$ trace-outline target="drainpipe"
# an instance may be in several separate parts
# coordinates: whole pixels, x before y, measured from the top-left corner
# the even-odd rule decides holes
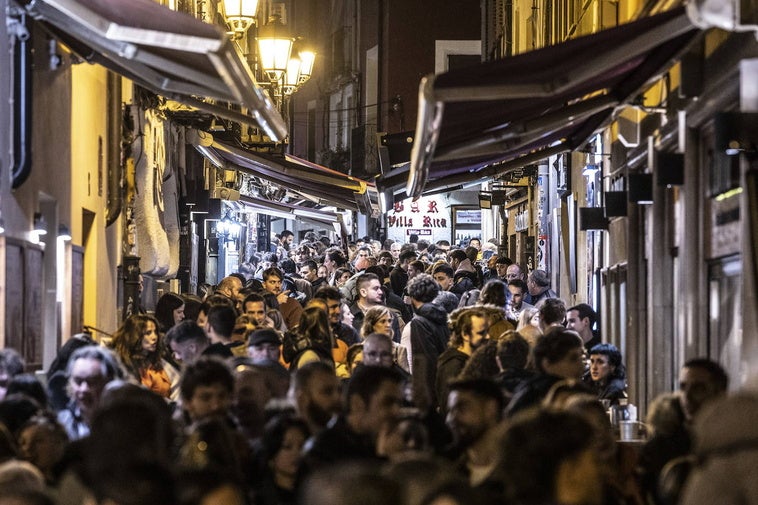
[[[384,0],[380,0],[378,5],[377,26],[377,78],[377,102],[376,131],[379,132],[385,131],[384,126],[382,104],[384,100],[384,81],[385,72],[383,66],[386,60],[384,55],[385,47],[385,38],[384,34],[386,5]]]
[[[107,73],[107,147],[107,158],[108,162],[107,179],[108,188],[106,209],[105,210],[106,227],[112,225],[120,215],[123,203],[122,186],[121,144],[122,138],[122,119],[121,98],[122,94],[121,77],[112,72]]]
[[[12,121],[13,127],[11,181],[12,189],[16,189],[24,183],[31,173],[32,101],[32,76],[30,22],[26,15],[22,11],[18,11],[17,16],[9,15],[9,32],[12,36],[10,42],[13,62],[12,75]]]

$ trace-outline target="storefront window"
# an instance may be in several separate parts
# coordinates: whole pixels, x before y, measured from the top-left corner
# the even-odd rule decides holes
[[[719,361],[723,361],[724,355],[728,350],[727,345],[730,337],[738,335],[741,331],[740,315],[742,310],[741,287],[742,261],[738,255],[712,262],[709,269],[709,332],[706,350],[710,358]]]

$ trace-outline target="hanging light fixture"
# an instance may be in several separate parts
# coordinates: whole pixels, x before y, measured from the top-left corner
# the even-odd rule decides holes
[[[258,5],[258,0],[224,0],[224,9],[227,22],[235,34],[235,37],[241,38],[244,34],[254,23]]]
[[[47,224],[45,219],[43,215],[39,212],[35,212],[34,215],[33,228],[33,232],[40,236],[47,234]]]
[[[285,25],[281,23],[280,16],[274,15],[269,18],[269,22],[258,30],[257,40],[259,61],[262,69],[267,75],[272,82],[278,82],[287,70],[294,40],[290,35]]]
[[[61,223],[58,228],[58,233],[57,238],[65,242],[73,240],[69,229],[65,224]]]

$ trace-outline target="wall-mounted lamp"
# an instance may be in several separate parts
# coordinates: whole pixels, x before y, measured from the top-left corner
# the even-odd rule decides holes
[[[642,205],[648,205],[653,204],[653,187],[652,174],[646,173],[641,173],[637,174],[629,174],[627,179],[628,185],[628,193],[629,201]]]
[[[715,151],[724,153],[729,156],[735,156],[743,152],[755,152],[758,148],[758,113],[722,112],[715,115],[714,120]]]
[[[33,229],[33,233],[35,233],[39,236],[46,235],[47,233],[47,224],[45,219],[43,215],[39,212],[34,212]]]
[[[59,240],[66,241],[71,241],[72,237],[69,229],[65,224],[61,223],[58,228],[58,233],[57,237]]]
[[[227,22],[237,38],[241,38],[244,34],[255,22],[255,17],[257,12],[258,0],[224,0],[224,10]]]
[[[492,209],[492,194],[488,192],[480,192],[478,197],[479,209]]]

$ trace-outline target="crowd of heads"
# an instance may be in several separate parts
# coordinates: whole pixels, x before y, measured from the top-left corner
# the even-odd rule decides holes
[[[165,293],[151,313],[131,313],[108,339],[80,334],[66,341],[47,373],[47,384],[28,374],[21,354],[9,348],[0,352],[0,504],[6,491],[35,494],[40,501],[18,503],[53,503],[51,496],[102,504],[178,503],[347,504],[393,503],[416,504],[511,503],[521,505],[626,503],[661,498],[643,478],[639,484],[618,462],[624,448],[616,443],[606,407],[627,403],[627,371],[619,348],[598,338],[599,316],[588,303],[570,307],[553,292],[547,271],[528,271],[477,238],[459,247],[419,240],[406,244],[365,240],[343,251],[312,235],[295,244],[293,233],[282,233],[277,248],[247,262],[239,273],[224,278],[204,295]],[[686,434],[699,414],[727,391],[728,379],[722,368],[708,359],[694,359],[682,366],[678,391],[652,402],[649,412],[650,437],[670,441]],[[641,461],[649,481],[663,474],[661,449],[651,448]],[[9,474],[15,476],[11,488],[2,485]]]

